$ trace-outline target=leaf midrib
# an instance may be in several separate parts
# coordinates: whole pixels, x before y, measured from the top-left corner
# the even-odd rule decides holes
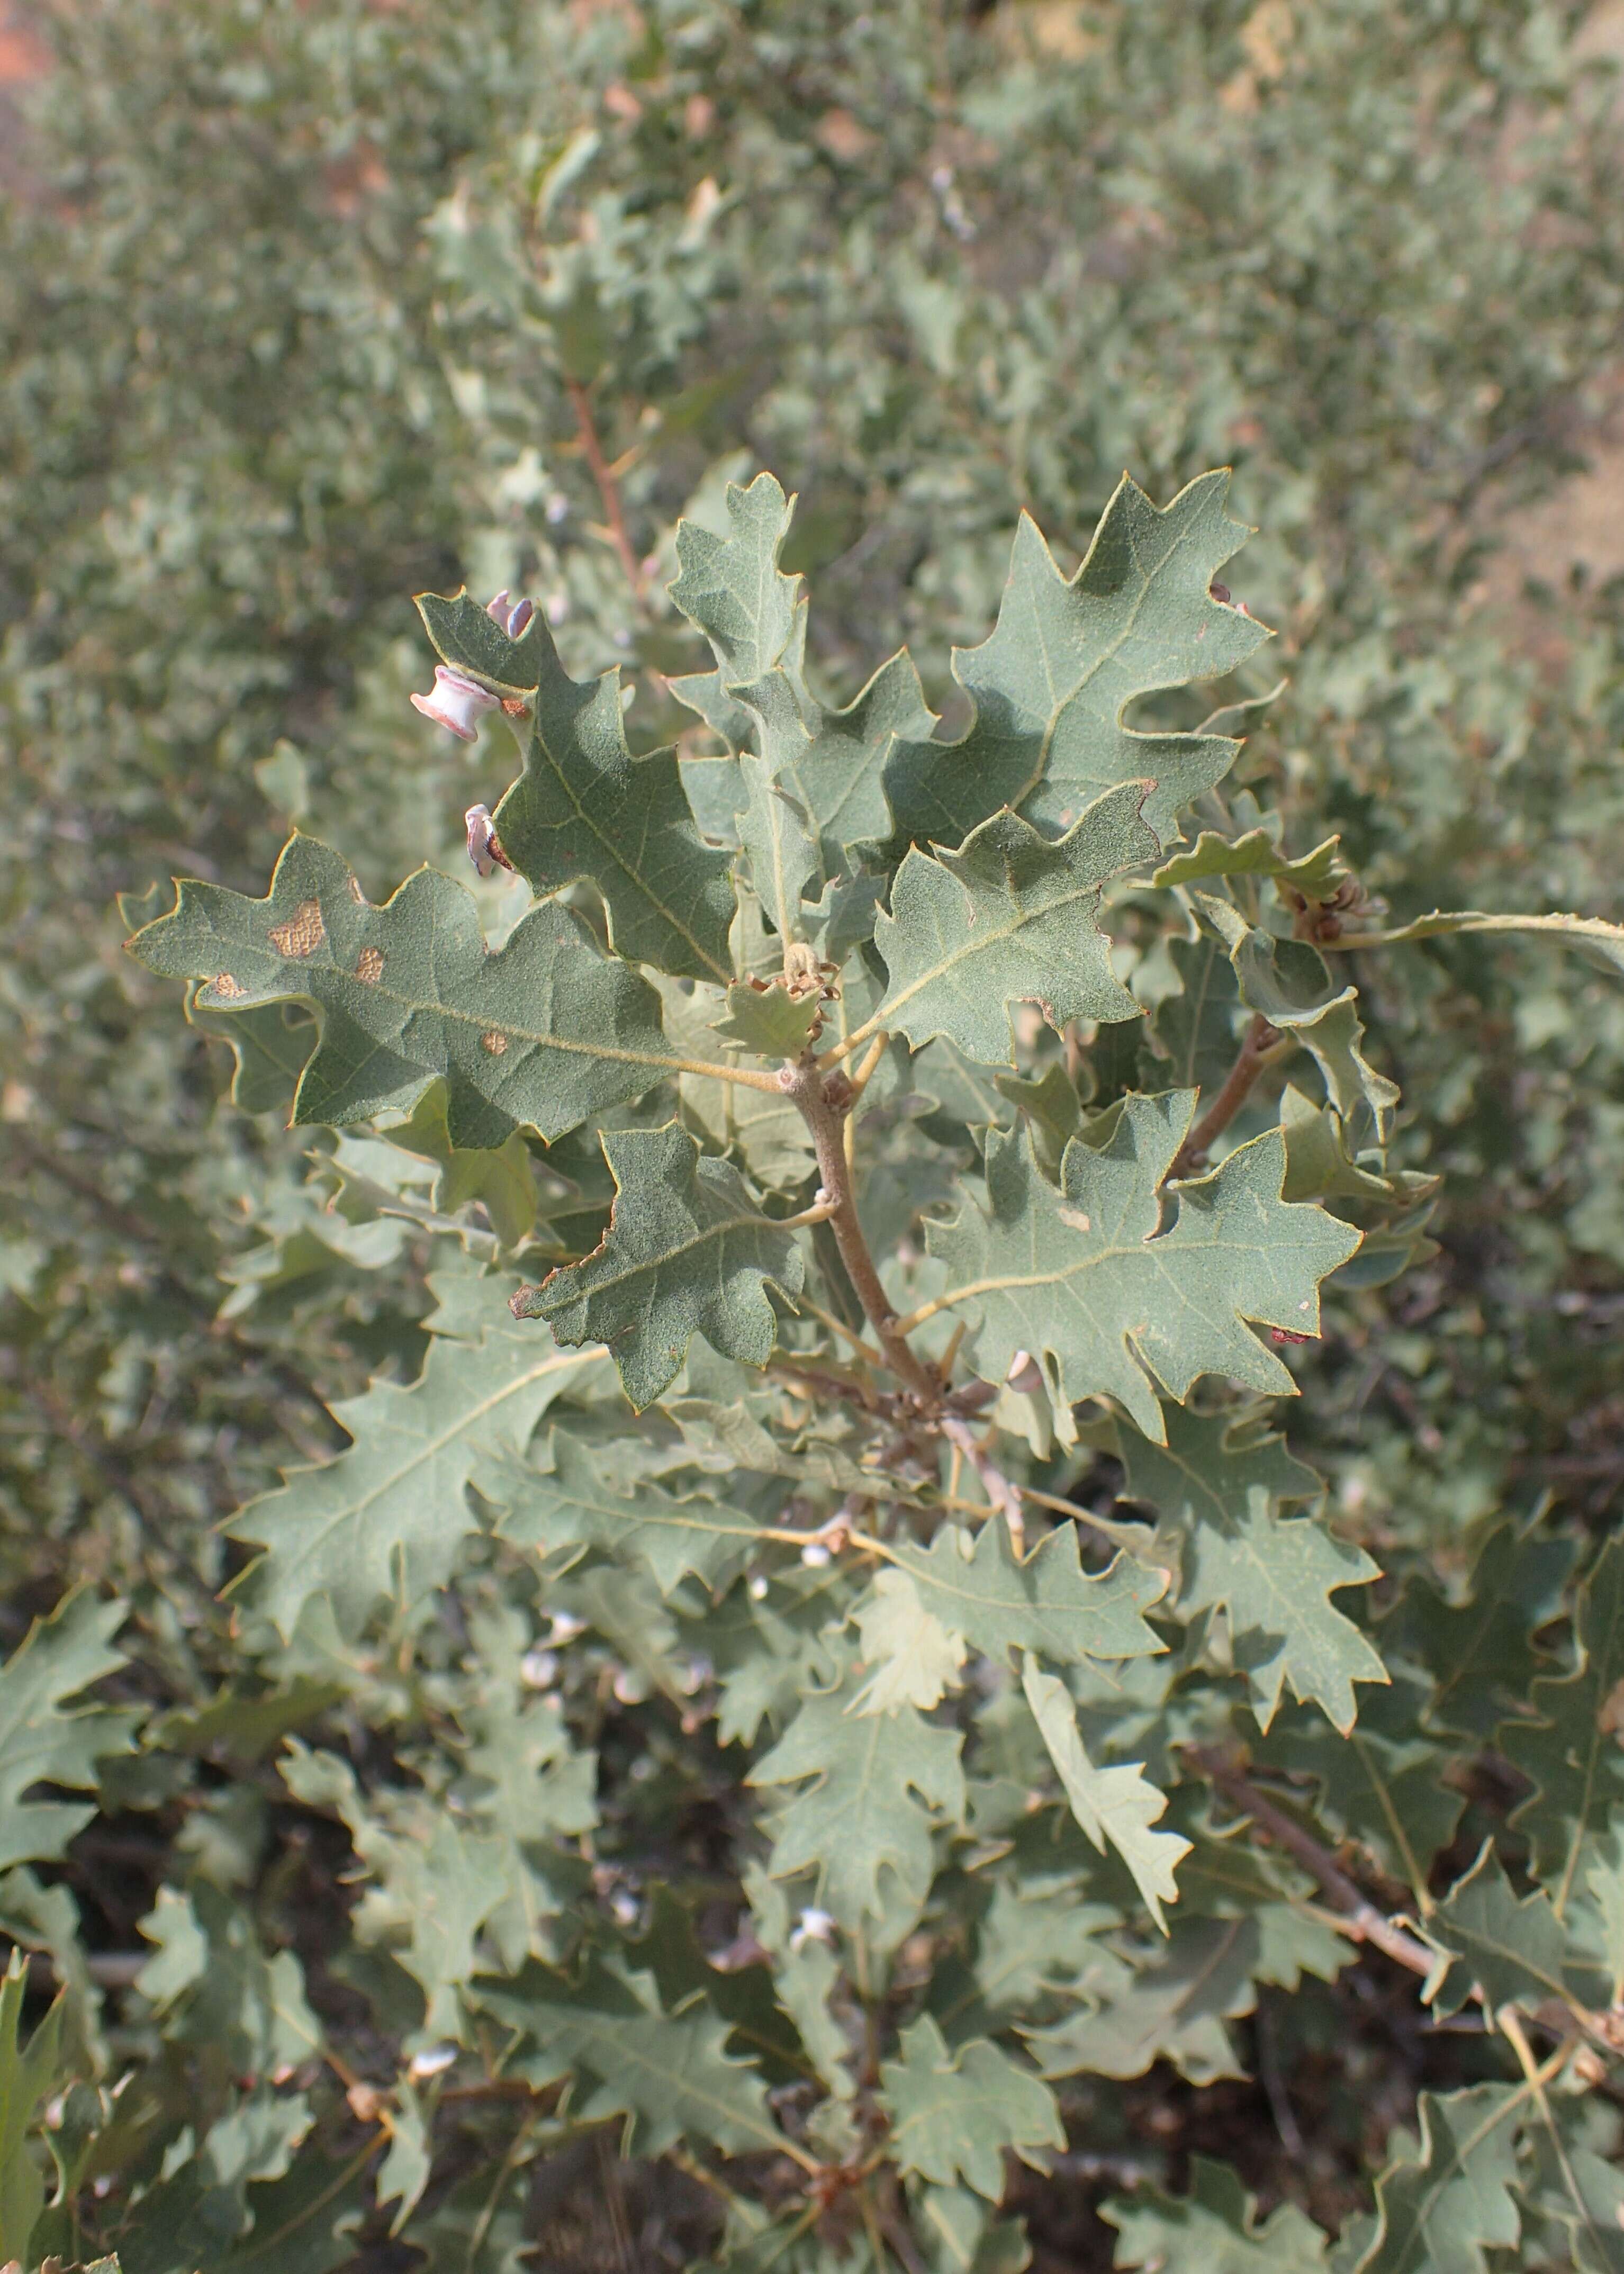
[[[462,1412],[459,1419],[432,1437],[421,1442],[417,1449],[395,1471],[360,1497],[340,1508],[305,1540],[304,1561],[307,1561],[343,1525],[359,1517],[384,1495],[394,1490],[404,1478],[433,1459],[460,1435],[508,1398],[530,1387],[554,1370],[564,1371],[588,1363],[598,1355],[595,1348],[579,1352],[554,1353]],[[359,1449],[359,1438],[346,1450],[321,1468],[299,1473],[320,1475]],[[268,1506],[284,1493],[296,1489],[291,1481],[254,1505]],[[258,1535],[246,1531],[243,1536],[254,1540]]]
[[[693,1062],[681,1057],[577,1040],[554,1033],[527,1029],[496,1013],[467,1011],[442,1000],[418,1000],[386,985],[382,980],[370,983],[357,979],[334,960],[313,968],[364,990],[366,999],[391,1004],[409,1014],[441,1020],[504,1035],[508,1040],[586,1058],[682,1072]],[[323,1009],[327,1007],[320,996],[297,985],[266,998],[269,1000],[306,1000]],[[270,952],[256,940],[243,944],[269,960]],[[229,1002],[204,1006],[229,1011],[234,1007]],[[730,1081],[744,1079],[730,1073]]]
[[[942,960],[898,990],[894,982],[877,1015],[887,1020],[917,995],[965,961],[1003,945],[1033,925],[1055,914],[1066,911],[1082,901],[1098,907],[1101,886],[1097,883],[1069,891],[1032,911],[1017,910],[1007,922],[966,937]],[[1011,992],[1002,1000],[1039,1000],[1041,990],[1034,982],[1030,994],[1019,997]],[[973,899],[960,879],[955,878],[970,900],[972,924],[977,921]],[[1104,937],[1090,921],[1088,930],[1102,945]]]
[[[1061,717],[1090,682],[1115,658],[1134,633],[1141,612],[1154,584],[1194,532],[1194,519],[1177,532],[1171,545],[1153,569],[1147,572],[1140,565],[1141,586],[1120,632],[1062,697],[1056,697],[1048,651],[1035,609],[1032,612],[1033,629],[1043,658],[1044,673],[1053,704],[1050,718],[1044,730],[1035,764],[1026,782],[1008,802],[1017,810],[1044,779]],[[1065,581],[1068,591],[1075,593],[1087,562],[1085,559],[1073,577]],[[1133,732],[1121,727],[1122,712],[1130,698],[1125,696],[1116,714],[1115,722],[1124,734]],[[1135,691],[1143,694],[1153,690],[1149,688]],[[1192,743],[1203,738],[1190,735]]]
[[[757,1231],[778,1229],[770,1218],[753,1214],[732,1216],[701,1229],[691,1237],[650,1257],[628,1260],[625,1266],[560,1294],[553,1310],[538,1309],[535,1315],[549,1319],[568,1302],[590,1299],[650,1273],[655,1273],[712,1242],[737,1231]],[[748,1268],[759,1269],[764,1276],[772,1276],[775,1267],[753,1263]],[[584,1270],[584,1264],[564,1269]]]
[[[573,809],[575,817],[634,889],[638,892],[689,946],[703,964],[725,985],[734,976],[730,968],[711,955],[690,929],[627,862],[613,841],[587,810],[559,759],[554,757],[537,721],[532,747],[539,749]],[[674,764],[675,750],[660,749],[638,759],[627,749],[620,763],[628,770],[669,756]],[[695,848],[703,855],[710,851],[694,832]],[[619,684],[617,666],[613,674]]]

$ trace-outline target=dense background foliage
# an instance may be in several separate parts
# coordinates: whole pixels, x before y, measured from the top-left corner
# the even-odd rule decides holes
[[[20,12],[43,64],[11,165],[1,272],[0,624],[9,801],[4,870],[4,1644],[82,1584],[72,1661],[114,1710],[94,1810],[4,1851],[5,1929],[75,1986],[61,2072],[118,2099],[58,2112],[66,2257],[119,2247],[127,2274],[199,2264],[417,2264],[375,2209],[376,2105],[414,2016],[374,1950],[342,1928],[357,1860],[339,1811],[280,1773],[283,1735],[350,1760],[366,1789],[442,1791],[482,1713],[455,1605],[415,1661],[247,1664],[225,1584],[245,1557],[216,1525],[287,1465],[344,1442],[327,1408],[380,1374],[416,1375],[453,1236],[349,1199],[368,1165],[228,1098],[230,1052],[124,957],[114,900],[182,871],[259,892],[290,819],[340,843],[380,894],[423,858],[458,862],[463,806],[501,789],[413,717],[416,589],[534,591],[575,675],[624,661],[639,746],[693,728],[665,683],[708,659],[665,596],[680,513],[718,522],[725,480],[767,465],[803,498],[787,564],[815,572],[814,674],[844,699],[903,637],[952,723],[948,645],[985,636],[1023,505],[1071,565],[1125,465],[1160,503],[1209,463],[1234,463],[1233,508],[1259,526],[1237,590],[1282,635],[1234,694],[1287,690],[1255,719],[1237,774],[1302,852],[1328,831],[1397,921],[1437,905],[1614,914],[1621,633],[1615,591],[1518,548],[1529,509],[1579,471],[1615,389],[1622,229],[1615,79],[1582,9],[1452,0],[1421,5],[726,5],[95,0]],[[1323,1344],[1297,1353],[1291,1448],[1329,1476],[1337,1527],[1384,1566],[1378,1611],[1456,1587],[1496,1518],[1538,1517],[1548,1558],[1525,1603],[1561,1664],[1564,1557],[1589,1556],[1619,1507],[1624,1008],[1607,980],[1525,945],[1455,938],[1368,977],[1369,1052],[1406,1093],[1395,1158],[1445,1178],[1426,1259],[1389,1289],[1336,1299]],[[1135,2184],[1184,2189],[1193,2150],[1334,2227],[1357,2210],[1417,2092],[1476,2081],[1471,2047],[1417,2027],[1412,1987],[1377,1961],[1235,2011],[1237,2080],[1171,2073],[1074,2103],[1058,2180],[1019,2181],[1040,2263],[1108,2263],[1114,2238],[1091,2207]],[[503,2101],[443,2104],[437,2180],[409,2233],[435,2265],[498,2268],[544,2240],[549,2264],[675,2263],[711,2245],[706,2210],[590,2137],[530,2162]],[[603,1745],[604,1902],[641,1902],[682,1798],[686,1872],[711,1868],[719,1834],[670,1704],[629,1688]],[[291,2069],[315,2102],[320,2160],[282,2134],[214,2149],[222,2229],[184,2234],[173,2187],[239,2072]],[[330,2204],[277,2261],[235,2240],[244,2185]],[[1476,1833],[1502,1823],[1520,1791],[1492,1750],[1468,1751]],[[1121,1476],[1101,1460],[1076,1486],[1103,1512]],[[1168,724],[1203,716],[1200,689],[1161,703]],[[304,2075],[312,2013],[334,2065]]]

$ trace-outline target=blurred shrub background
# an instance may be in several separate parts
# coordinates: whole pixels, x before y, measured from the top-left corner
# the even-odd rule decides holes
[[[1030,509],[1069,566],[1124,466],[1161,501],[1209,463],[1233,463],[1235,508],[1258,525],[1241,597],[1280,630],[1237,779],[1283,809],[1297,851],[1322,821],[1398,918],[1433,907],[1570,907],[1618,918],[1624,797],[1624,11],[1519,0],[15,0],[1,40],[0,722],[7,789],[1,844],[0,1636],[7,1648],[78,1579],[115,1584],[136,1606],[134,1691],[166,1707],[202,1702],[231,1660],[220,1517],[287,1464],[342,1442],[323,1404],[421,1354],[427,1249],[400,1226],[348,1224],[303,1134],[230,1103],[231,1052],[122,957],[115,900],[184,871],[258,892],[289,821],[334,835],[382,892],[423,855],[458,862],[462,807],[501,788],[407,707],[425,669],[410,596],[423,586],[533,591],[575,673],[627,661],[645,740],[692,727],[664,685],[703,659],[663,597],[678,514],[716,515],[725,479],[768,465],[802,499],[790,566],[816,570],[816,673],[844,698],[905,637],[951,712],[946,651],[989,626],[1017,512]],[[1405,992],[1366,994],[1379,1064],[1426,1066],[1442,1115],[1399,1158],[1447,1172],[1436,1258],[1380,1306],[1337,1309],[1292,1442],[1327,1468],[1365,1538],[1449,1553],[1473,1517],[1548,1495],[1590,1524],[1616,1517],[1624,1456],[1616,1352],[1624,1308],[1624,1008],[1581,964],[1463,939],[1426,948]],[[60,1870],[96,1942],[124,1946],[214,1801],[132,1788]],[[272,1826],[223,1871],[271,1916],[289,1888],[289,1835]]]

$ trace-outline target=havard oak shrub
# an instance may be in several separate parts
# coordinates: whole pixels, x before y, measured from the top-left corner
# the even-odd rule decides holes
[[[532,2236],[534,2170],[576,2139],[616,2137],[674,2174],[690,2263],[780,2268],[1019,2269],[1031,2172],[1116,2148],[1109,2081],[1233,2078],[1258,1998],[1382,1964],[1457,2059],[1337,2237],[1285,2204],[1262,2220],[1233,2169],[1197,2162],[1184,2188],[1120,2188],[1104,2205],[1123,2268],[1407,2270],[1620,2264],[1624,2180],[1613,2158],[1624,1942],[1623,1553],[1504,1519],[1443,1589],[1412,1561],[1393,1580],[1327,1520],[1321,1483],[1275,1426],[1327,1290],[1372,1307],[1425,1252],[1433,1179],[1390,1159],[1399,1092],[1364,1054],[1358,991],[1426,937],[1507,932],[1624,969],[1624,930],[1592,917],[1453,911],[1391,926],[1327,838],[1288,848],[1276,816],[1223,786],[1238,746],[1222,712],[1193,731],[1131,724],[1137,698],[1230,674],[1270,636],[1220,579],[1244,536],[1211,473],[1160,508],[1124,479],[1072,578],[1024,519],[992,635],[953,659],[966,724],[944,739],[906,651],[834,710],[808,683],[805,597],[779,565],[791,507],[767,474],[726,493],[726,535],[683,525],[673,596],[715,656],[673,689],[710,728],[713,757],[629,749],[618,674],[576,682],[527,601],[421,600],[440,668],[421,707],[466,735],[518,736],[518,776],[467,819],[478,890],[425,867],[376,905],[341,854],[295,834],[262,900],[195,881],[130,945],[236,1036],[240,1083],[336,1132],[330,1174],[344,1219],[440,1236],[426,1362],[340,1409],[351,1446],[237,1513],[237,1689],[166,1717],[168,1744],[268,1761],[316,1838],[348,1839],[359,1893],[316,2011],[292,1951],[268,1949],[221,1868],[159,1898],[139,1988],[169,2061],[198,2080],[189,2127],[143,2143],[162,2083],[88,2084],[61,2003],[19,2050],[16,1970],[0,2014],[0,2248],[25,2261],[117,2245],[124,2270],[343,2264],[367,2203],[439,2269],[512,2266]],[[7,1861],[52,1856],[90,1811],[24,1792],[115,1778],[139,1713],[70,1702],[112,1667],[119,1609],[79,1595],[40,1626],[0,1675]],[[49,2189],[25,2131],[41,2103],[56,2174]],[[205,1818],[199,1836],[253,1850],[254,1827]]]
[[[662,675],[695,667],[663,591],[676,517],[720,513],[723,479],[767,463],[802,494],[790,565],[817,573],[816,669],[843,694],[906,638],[939,705],[950,643],[983,636],[1023,505],[1071,563],[1124,466],[1161,499],[1222,460],[1253,523],[1246,591],[1281,636],[1213,702],[1291,684],[1250,727],[1244,778],[1297,834],[1330,832],[1401,917],[1441,906],[1613,912],[1624,711],[1624,595],[1592,586],[1505,608],[1527,570],[1560,581],[1568,555],[1522,553],[1516,506],[1568,471],[1615,385],[1624,240],[1619,107],[1578,0],[1444,0],[1318,9],[1279,0],[11,0],[47,59],[0,202],[0,762],[15,789],[0,842],[0,1176],[11,1204],[0,1262],[0,1546],[6,1646],[76,1578],[205,1607],[181,1660],[158,1640],[147,1661],[155,1699],[221,1678],[232,1653],[213,1609],[221,1511],[341,1439],[318,1403],[422,1364],[428,1245],[401,1224],[348,1224],[306,1171],[314,1135],[223,1104],[207,1013],[185,1028],[119,950],[113,894],[184,870],[258,891],[290,822],[346,847],[379,898],[420,857],[448,862],[464,806],[461,746],[416,731],[411,591],[515,587],[546,601],[572,673],[635,666],[634,736],[676,735]],[[1449,1171],[1435,1263],[1406,1282],[1401,1332],[1375,1344],[1347,1305],[1298,1431],[1363,1527],[1447,1560],[1466,1525],[1555,1487],[1559,1521],[1605,1516],[1621,1491],[1612,1343],[1624,1291],[1624,1216],[1612,1166],[1624,1113],[1624,1001],[1480,936],[1434,943],[1365,1013],[1385,1071],[1425,1060],[1438,1105],[1401,1136],[1406,1166]],[[620,482],[629,579],[582,446],[578,389]],[[149,1903],[174,1822],[149,1814]],[[92,1928],[127,1951],[137,1909]],[[1159,722],[1197,722],[1174,691]]]

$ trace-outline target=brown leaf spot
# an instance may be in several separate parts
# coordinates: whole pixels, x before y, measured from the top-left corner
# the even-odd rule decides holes
[[[237,999],[244,995],[248,990],[228,972],[215,975],[210,983],[212,990],[218,998],[224,1000]]]
[[[320,901],[313,898],[302,903],[287,921],[271,930],[269,936],[272,944],[284,958],[302,959],[309,956],[323,945],[327,937]]]
[[[377,984],[381,976],[383,967],[383,955],[376,946],[369,945],[362,950],[357,960],[356,976],[364,983],[370,986]]]
[[[348,877],[348,888],[351,898],[358,905],[366,906],[365,897],[357,877],[352,871]]]
[[[505,1034],[494,1028],[483,1033],[480,1038],[482,1045],[492,1056],[500,1057],[507,1052],[508,1046],[508,1039]]]

